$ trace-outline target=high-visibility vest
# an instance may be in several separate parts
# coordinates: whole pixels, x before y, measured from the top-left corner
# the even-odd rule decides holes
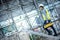
[[[50,14],[46,8],[46,15],[42,14],[43,19],[46,20],[51,20]],[[47,17],[47,18],[46,19],[46,17]]]

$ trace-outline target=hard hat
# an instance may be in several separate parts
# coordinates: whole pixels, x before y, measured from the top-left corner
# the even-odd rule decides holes
[[[44,7],[44,5],[42,4],[40,4],[39,7],[41,6]]]

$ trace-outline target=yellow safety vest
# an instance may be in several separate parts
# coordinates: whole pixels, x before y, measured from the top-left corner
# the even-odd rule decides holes
[[[50,14],[46,8],[46,16],[43,13],[42,16],[44,20],[51,20]],[[46,18],[47,17],[47,18]]]
[[[42,14],[43,19],[46,20],[51,20],[50,14],[46,8],[46,15]],[[44,24],[44,28],[47,28],[53,25],[53,23],[49,23],[45,25]],[[47,18],[46,19],[46,17],[47,17]]]

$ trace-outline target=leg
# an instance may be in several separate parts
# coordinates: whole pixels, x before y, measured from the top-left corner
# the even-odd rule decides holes
[[[48,33],[48,35],[52,35],[51,31],[46,28],[44,28],[44,26],[43,27]],[[46,20],[45,22],[44,20],[44,25],[48,24],[47,23],[47,21],[50,22],[50,20]]]
[[[57,33],[54,27],[53,26],[52,24],[51,28],[52,28],[54,32],[54,36],[57,36]]]
[[[51,31],[46,28],[45,29],[48,33],[48,35],[52,35]]]

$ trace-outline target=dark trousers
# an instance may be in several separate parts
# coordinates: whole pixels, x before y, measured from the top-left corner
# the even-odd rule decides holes
[[[54,36],[58,36],[57,35],[55,28],[52,26],[54,25],[50,26],[53,30],[54,32]],[[42,27],[48,32],[48,35],[52,35],[51,31],[47,28]],[[46,20],[45,22],[44,20],[44,25],[51,22],[51,20]]]

